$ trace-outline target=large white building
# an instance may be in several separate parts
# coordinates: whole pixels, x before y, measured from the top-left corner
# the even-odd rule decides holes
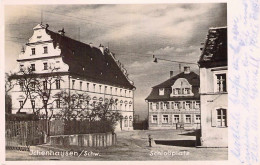
[[[66,36],[64,30],[60,30],[59,33],[54,32],[48,29],[48,27],[41,24],[39,24],[33,28],[33,34],[29,41],[19,55],[17,60],[18,66],[14,72],[18,73],[20,69],[31,67],[34,73],[44,77],[59,77],[52,86],[51,99],[53,103],[52,108],[54,108],[54,114],[58,113],[60,109],[60,102],[53,96],[62,90],[72,93],[74,92],[81,93],[86,92],[90,97],[90,103],[97,102],[103,102],[108,99],[118,100],[116,104],[112,107],[112,110],[116,110],[120,112],[124,119],[117,126],[116,130],[132,130],[133,112],[134,114],[134,92],[135,88],[132,81],[128,80],[128,75],[126,70],[119,61],[115,59],[115,55],[103,46],[95,47],[91,44],[87,44],[77,41]],[[36,107],[40,107],[43,105],[42,101],[36,95],[31,97],[31,100],[26,102],[23,106],[25,95],[22,89],[22,85],[21,83],[14,86],[11,94],[12,98],[12,113],[16,113],[21,108],[20,112],[29,113],[33,113],[32,106]],[[43,83],[43,87],[50,88],[44,81]],[[51,71],[50,68],[58,68],[54,71]]]
[[[227,27],[221,27],[219,28],[210,28],[205,42],[199,62],[200,72],[200,88],[201,110],[201,145],[204,147],[228,147],[228,88],[227,84],[228,79],[227,52]]]

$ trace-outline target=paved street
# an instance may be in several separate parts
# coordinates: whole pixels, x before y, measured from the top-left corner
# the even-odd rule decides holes
[[[228,148],[198,148],[194,147],[195,143],[195,137],[193,131],[159,130],[136,130],[134,131],[126,131],[117,133],[117,140],[118,142],[116,146],[98,149],[82,147],[72,147],[48,146],[49,145],[35,146],[31,147],[31,150],[36,155],[28,155],[32,152],[21,151],[7,150],[6,155],[7,160],[76,160],[121,160],[228,160]],[[45,156],[42,154],[37,154],[42,152],[40,151],[48,152],[52,151],[61,154],[54,156]],[[148,137],[149,133],[157,145],[153,142],[151,147],[148,146]],[[71,155],[68,154],[69,151],[70,151],[75,154]],[[62,153],[67,152],[67,154],[66,153],[62,155]]]

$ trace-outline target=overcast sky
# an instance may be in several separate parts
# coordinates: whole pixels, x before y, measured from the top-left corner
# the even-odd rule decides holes
[[[135,111],[143,116],[147,113],[147,105],[144,99],[149,95],[152,86],[156,85],[168,79],[171,69],[176,75],[179,71],[178,64],[159,60],[158,63],[153,63],[152,54],[160,58],[188,62],[192,62],[196,63],[199,60],[201,43],[205,41],[208,29],[211,27],[227,26],[227,11],[226,4],[212,4],[194,4],[132,5],[71,5],[41,6],[5,6],[5,60],[6,72],[8,72],[16,66],[16,60],[22,47],[32,35],[32,28],[42,21],[44,25],[48,22],[50,30],[57,31],[64,27],[67,36],[81,41],[85,43],[92,43],[97,47],[100,43],[105,46],[109,46],[109,49],[116,54],[116,58],[121,61],[128,71],[130,79],[134,81],[136,87],[135,96]],[[195,65],[190,65],[192,70],[198,73],[198,67]]]

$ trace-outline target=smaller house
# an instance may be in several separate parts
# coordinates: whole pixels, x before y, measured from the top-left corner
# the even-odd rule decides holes
[[[190,71],[190,67],[184,67],[184,72],[178,74],[174,76],[172,70],[170,73],[170,78],[162,83],[152,87],[152,90],[150,94],[146,99],[148,106],[148,121],[149,129],[176,129],[180,128],[189,129],[200,129],[200,106],[199,83],[199,76],[195,73]]]

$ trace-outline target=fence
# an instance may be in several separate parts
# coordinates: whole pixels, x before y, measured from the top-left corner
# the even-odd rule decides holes
[[[42,123],[41,125],[39,121],[7,121],[6,124],[6,149],[26,150],[29,151],[29,146],[31,145],[42,144],[43,142],[43,131],[40,129],[43,128]]]
[[[88,134],[70,135],[64,135],[50,136],[50,144],[53,145],[72,146],[78,146],[97,147],[104,147],[111,146],[116,144],[116,134],[110,133],[95,133],[93,134]]]
[[[113,123],[112,123],[109,121],[94,121],[90,122],[89,120],[52,120],[54,121],[50,121],[50,136],[59,135],[66,135],[81,134],[100,133],[113,132]]]

